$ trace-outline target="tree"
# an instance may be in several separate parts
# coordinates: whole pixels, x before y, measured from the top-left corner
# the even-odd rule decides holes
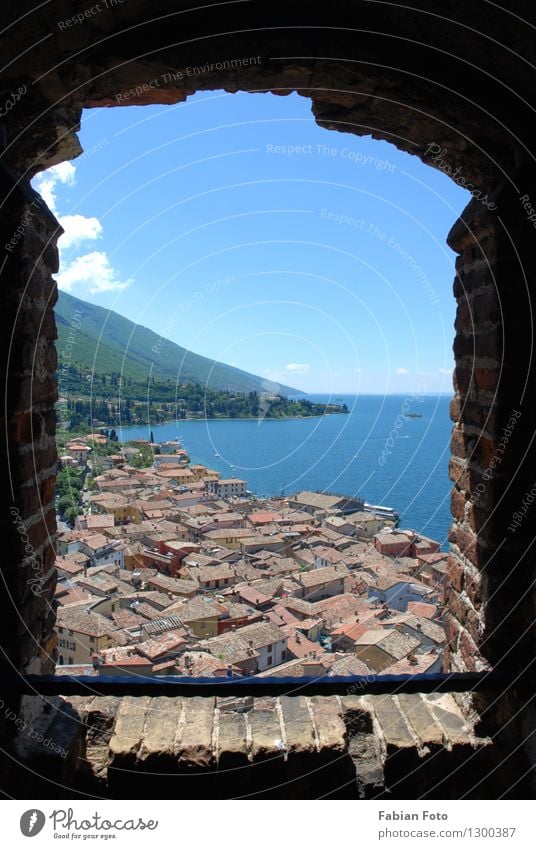
[[[65,511],[65,518],[69,523],[73,524],[76,517],[82,514],[82,510],[78,507],[72,506]]]
[[[58,509],[61,514],[66,515],[68,511],[73,507],[73,499],[68,495],[62,495],[58,501]]]

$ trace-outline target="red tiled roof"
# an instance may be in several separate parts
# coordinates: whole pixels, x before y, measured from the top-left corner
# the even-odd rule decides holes
[[[437,605],[421,602],[412,601],[408,603],[407,608],[408,612],[418,616],[422,616],[426,618],[431,619],[436,615],[437,611]]]

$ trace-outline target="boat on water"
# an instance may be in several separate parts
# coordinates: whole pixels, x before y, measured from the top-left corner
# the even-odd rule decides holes
[[[399,520],[399,513],[393,508],[381,505],[372,505],[365,502],[363,507],[364,511],[368,513],[372,513],[382,518],[392,520],[397,524]]]

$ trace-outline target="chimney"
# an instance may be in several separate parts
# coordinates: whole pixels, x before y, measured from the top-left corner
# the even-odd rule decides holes
[[[418,665],[418,660],[414,653],[410,653],[407,657],[407,659],[410,665],[414,665],[412,666]]]

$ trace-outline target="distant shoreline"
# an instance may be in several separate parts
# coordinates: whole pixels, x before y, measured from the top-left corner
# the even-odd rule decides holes
[[[201,423],[212,421],[250,421],[257,422],[263,421],[273,422],[298,421],[313,419],[320,419],[326,416],[341,415],[349,415],[341,411],[339,412],[326,413],[307,416],[302,416],[268,417],[260,418],[255,416],[251,417],[205,417],[201,418],[193,417],[187,417],[180,419],[173,419],[147,425],[117,425],[122,431],[134,428],[142,428],[147,426],[148,429],[164,426],[170,424],[175,424],[180,425],[181,422],[188,422],[192,421]]]

